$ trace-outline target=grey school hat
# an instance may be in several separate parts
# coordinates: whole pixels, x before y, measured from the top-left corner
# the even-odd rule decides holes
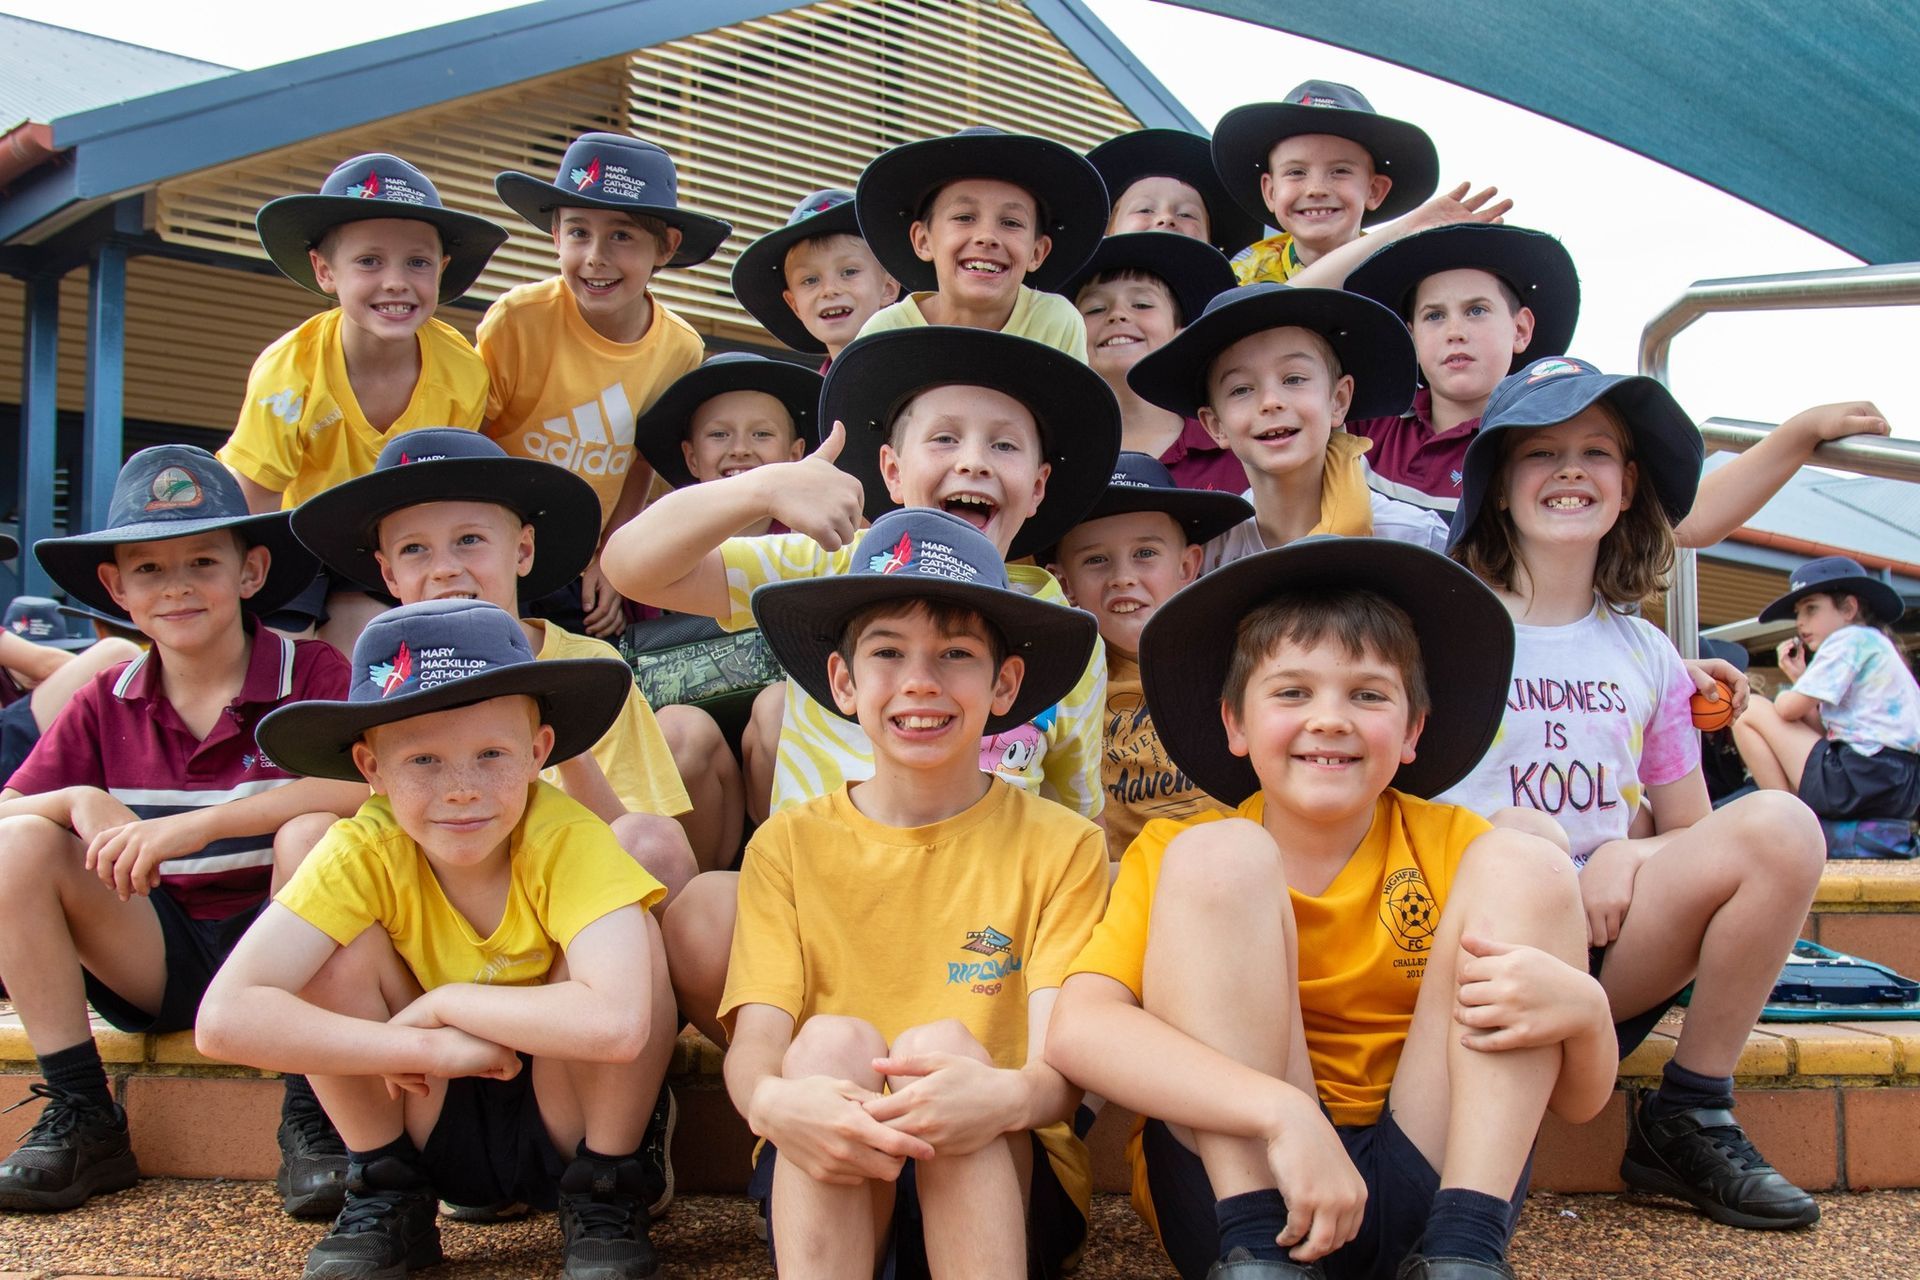
[[[542,722],[554,728],[555,740],[547,764],[558,764],[589,749],[616,720],[633,686],[632,670],[614,658],[535,660],[519,621],[494,605],[474,600],[441,600],[401,606],[375,617],[356,640],[346,701],[302,701],[283,706],[261,720],[256,737],[264,753],[291,773],[355,781],[363,777],[351,758],[351,747],[372,727],[510,695],[528,695],[540,702]]]
[[[1025,670],[1017,696],[1006,714],[988,717],[983,732],[990,735],[1028,723],[1071,692],[1085,671],[1097,639],[1097,625],[1091,613],[1027,596],[1011,587],[1005,564],[994,545],[965,521],[932,508],[899,508],[878,518],[863,536],[848,573],[767,584],[755,590],[750,603],[757,623],[781,666],[812,697],[847,720],[856,718],[838,710],[827,676],[827,656],[839,646],[847,620],[870,606],[894,601],[937,600],[973,609],[997,627],[1006,641],[1008,655],[1022,657]]]
[[[1364,147],[1373,158],[1377,173],[1392,178],[1392,186],[1379,208],[1363,214],[1363,225],[1386,221],[1412,210],[1435,193],[1439,178],[1438,154],[1430,137],[1415,124],[1377,114],[1367,99],[1351,86],[1312,79],[1294,87],[1281,102],[1250,104],[1235,108],[1220,120],[1213,135],[1212,154],[1215,168],[1235,201],[1250,215],[1265,220],[1272,216],[1261,197],[1260,178],[1267,173],[1273,147],[1284,138],[1308,134],[1324,134],[1346,138]]]
[[[711,398],[733,391],[757,391],[777,399],[790,417],[797,438],[805,443],[808,453],[818,446],[821,438],[817,415],[823,378],[814,370],[789,362],[742,351],[715,355],[680,377],[635,421],[635,445],[657,474],[677,489],[696,484],[680,445],[687,440],[693,414]]]
[[[663,266],[692,266],[709,260],[731,233],[731,223],[679,207],[678,174],[672,157],[655,143],[622,134],[591,131],[575,139],[566,149],[551,183],[515,170],[501,173],[495,179],[496,194],[517,214],[544,232],[552,229],[556,209],[569,207],[603,209],[650,217],[679,230],[683,238],[676,255]]]
[[[809,193],[795,206],[785,224],[751,242],[736,261],[731,274],[731,289],[742,306],[777,340],[791,350],[812,354],[825,354],[827,346],[812,335],[785,300],[786,282],[784,272],[786,253],[795,246],[809,240],[839,235],[861,237],[852,190],[825,189]]]

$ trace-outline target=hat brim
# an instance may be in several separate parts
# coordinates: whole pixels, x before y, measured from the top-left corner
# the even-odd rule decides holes
[[[258,591],[241,602],[243,608],[259,617],[271,614],[292,600],[311,583],[321,564],[294,534],[286,511],[251,516],[146,522],[85,534],[39,540],[33,549],[43,568],[67,595],[121,625],[133,628],[131,617],[115,603],[97,575],[97,566],[114,560],[114,548],[120,545],[173,540],[228,528],[239,534],[252,546],[265,546],[270,554],[267,576]]]
[[[1229,749],[1220,713],[1224,683],[1241,620],[1257,605],[1283,592],[1365,588],[1399,606],[1412,619],[1432,704],[1412,762],[1399,765],[1391,786],[1423,799],[1443,792],[1468,775],[1494,741],[1502,721],[1514,654],[1514,626],[1499,599],[1468,570],[1419,545],[1379,538],[1313,538],[1231,562],[1182,589],[1159,608],[1142,633],[1139,659],[1144,693],[1155,727],[1170,758],[1202,791],[1236,805],[1261,787],[1252,762]]]
[[[1080,360],[1036,341],[981,329],[935,326],[881,332],[852,342],[830,366],[821,395],[820,423],[844,422],[847,440],[836,465],[861,480],[869,522],[898,507],[885,487],[878,457],[899,407],[916,393],[943,385],[974,385],[999,391],[1025,404],[1035,417],[1050,472],[1038,510],[1015,532],[1007,556],[1017,560],[1051,546],[1085,515],[1107,485],[1119,452],[1121,428],[1118,404],[1106,383]]]
[[[522,173],[505,171],[495,178],[495,188],[500,200],[522,218],[545,233],[551,233],[555,208],[585,208],[602,209],[655,219],[681,232],[681,243],[673,258],[663,265],[669,267],[695,266],[710,259],[733,231],[730,222],[674,206],[663,206],[584,195]]]
[[[522,599],[538,599],[572,582],[589,563],[600,537],[600,506],[590,484],[564,468],[533,459],[506,457],[469,457],[424,461],[371,472],[315,494],[292,513],[294,535],[329,568],[372,592],[388,593],[376,557],[379,522],[396,510],[436,502],[469,501],[496,504],[515,511],[536,530],[534,563],[517,588]]]
[[[329,229],[349,222],[388,219],[422,221],[437,228],[448,263],[441,276],[438,302],[450,303],[469,291],[508,236],[507,230],[484,218],[450,209],[352,197],[311,195],[284,196],[261,207],[255,218],[257,234],[274,265],[287,277],[310,291],[324,294],[316,278],[309,253]]]
[[[1342,290],[1278,287],[1198,316],[1158,350],[1139,360],[1128,373],[1128,384],[1146,401],[1191,418],[1207,400],[1205,383],[1209,367],[1218,354],[1245,337],[1274,328],[1301,327],[1321,335],[1333,349],[1344,373],[1353,376],[1354,392],[1345,417],[1350,420],[1397,416],[1411,404],[1416,385],[1417,359],[1409,331],[1398,315],[1372,300]]]
[[[1163,282],[1176,300],[1183,325],[1200,315],[1209,301],[1237,283],[1232,267],[1219,251],[1191,237],[1169,232],[1138,232],[1108,236],[1102,240],[1087,263],[1059,287],[1058,292],[1073,301],[1088,282],[1107,272],[1128,270],[1144,272]]]
[[[1216,126],[1212,139],[1212,156],[1217,174],[1236,203],[1248,214],[1264,220],[1272,216],[1261,196],[1261,178],[1266,172],[1273,147],[1284,138],[1303,135],[1329,135],[1348,139],[1364,147],[1374,159],[1376,172],[1393,180],[1381,206],[1362,215],[1362,226],[1385,222],[1411,211],[1434,194],[1439,182],[1439,162],[1434,144],[1424,130],[1408,122],[1370,112],[1287,103],[1246,104],[1227,113]]]
[[[777,228],[749,244],[736,261],[731,274],[731,287],[736,299],[768,333],[790,350],[824,356],[827,345],[812,335],[786,300],[785,257],[790,249],[804,241],[838,235],[861,236],[854,201],[847,201],[794,223]]]
[[[1084,673],[1099,634],[1092,614],[991,586],[913,576],[874,574],[840,575],[768,584],[755,591],[750,602],[757,624],[780,665],[816,702],[851,721],[857,718],[838,709],[828,679],[827,656],[838,647],[847,619],[870,606],[895,601],[941,601],[973,609],[994,624],[1006,639],[1008,656],[1019,656],[1026,666],[1016,698],[1005,714],[988,717],[983,732],[989,735],[1027,724],[1070,693]]]
[[[1180,524],[1189,544],[1204,544],[1256,515],[1252,504],[1237,495],[1218,491],[1111,484],[1082,517],[1079,524],[1121,515],[1148,512],[1168,515]],[[1048,549],[1050,554],[1058,551],[1058,545]]]
[[[57,606],[59,612],[75,618],[84,619],[90,622],[99,622],[119,630],[138,633],[138,629],[129,619],[119,618],[84,604],[64,603]]]
[[[697,483],[686,462],[682,449],[694,412],[709,399],[733,391],[758,391],[779,400],[792,419],[797,436],[811,453],[821,440],[817,416],[823,379],[817,372],[784,360],[705,363],[679,378],[635,422],[635,444],[657,474],[678,490]]]
[[[1098,171],[1082,156],[1060,143],[1028,135],[982,134],[939,137],[897,146],[875,158],[860,176],[854,202],[861,232],[878,260],[907,292],[937,289],[935,266],[914,254],[910,231],[927,197],[946,184],[971,178],[989,178],[1027,189],[1041,205],[1051,248],[1040,268],[1024,277],[1025,286],[1049,292],[1077,271],[1098,246],[1108,219],[1107,191]]]
[[[20,551],[20,544],[16,538],[7,534],[0,534],[0,560],[10,560],[16,558]]]
[[[1555,394],[1545,388],[1527,396],[1509,412],[1482,421],[1468,447],[1462,467],[1461,495],[1451,520],[1447,548],[1456,547],[1476,521],[1501,460],[1505,431],[1550,426],[1565,422],[1599,401],[1607,401],[1628,427],[1641,486],[1650,486],[1672,525],[1678,525],[1690,511],[1698,489],[1705,453],[1701,432],[1659,381],[1642,375],[1595,375],[1565,379]]]
[[[1557,238],[1543,232],[1502,225],[1460,224],[1423,231],[1396,241],[1377,251],[1349,276],[1344,288],[1382,303],[1410,322],[1414,292],[1425,279],[1444,271],[1467,269],[1486,271],[1505,281],[1534,315],[1534,333],[1525,351],[1514,355],[1508,372],[1514,372],[1538,357],[1564,355],[1571,344],[1579,313],[1580,287],[1573,259]]]
[[[1769,603],[1759,614],[1757,620],[1764,623],[1793,619],[1795,607],[1800,600],[1810,595],[1839,593],[1852,595],[1859,599],[1873,616],[1883,622],[1896,622],[1904,615],[1906,603],[1897,590],[1885,582],[1866,576],[1847,575],[1815,582],[1789,592]]]
[[[552,727],[556,741],[546,763],[555,765],[583,753],[600,739],[618,716],[633,685],[632,671],[622,662],[606,657],[522,662],[413,693],[373,702],[308,701],[289,704],[271,713],[258,724],[257,741],[269,758],[287,771],[306,776],[361,781],[363,776],[352,761],[351,748],[369,728],[510,695],[530,695],[542,703],[542,722]]]
[[[1125,133],[1093,148],[1086,155],[1104,181],[1109,195],[1109,223],[1116,203],[1131,185],[1147,177],[1169,177],[1195,188],[1207,208],[1211,245],[1228,258],[1265,236],[1267,212],[1254,216],[1242,209],[1214,169],[1209,138],[1181,130],[1152,128]]]

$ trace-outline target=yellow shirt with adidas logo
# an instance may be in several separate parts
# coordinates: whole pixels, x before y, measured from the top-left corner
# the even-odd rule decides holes
[[[336,306],[311,318],[263,350],[250,372],[244,404],[232,435],[217,454],[223,463],[260,487],[282,494],[282,509],[293,509],[310,496],[371,471],[381,449],[391,436],[422,427],[480,428],[488,398],[488,372],[480,357],[459,331],[432,317],[417,330],[421,366],[411,401],[384,433],[369,424],[350,386],[341,338],[342,313]]]
[[[638,457],[634,444],[635,421],[675,380],[701,363],[704,342],[694,329],[654,296],[652,322],[640,341],[622,344],[608,340],[588,325],[563,277],[513,288],[490,307],[477,330],[477,344],[492,383],[485,410],[486,432],[511,455],[549,461],[566,467],[593,485],[600,502],[603,529],[614,510],[628,473]]]
[[[1096,644],[1087,667],[1067,697],[1030,723],[981,740],[981,767],[1017,787],[1045,795],[1089,819],[1100,814],[1104,797],[1101,781],[1101,730],[1106,668],[1103,646]],[[873,775],[871,747],[859,725],[815,701],[790,678],[786,684],[787,699],[775,770],[771,810],[776,812]],[[863,530],[848,547],[830,553],[806,535],[788,534],[732,538],[722,544],[731,612],[720,624],[731,632],[754,627],[749,598],[757,587],[770,582],[843,574],[854,564],[865,535]],[[1008,565],[1011,587],[1035,598],[1062,605],[1069,603],[1055,578],[1035,565]]]

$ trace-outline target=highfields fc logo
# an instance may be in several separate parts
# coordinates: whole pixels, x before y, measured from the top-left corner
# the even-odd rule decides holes
[[[1391,873],[1384,883],[1381,918],[1402,951],[1421,953],[1428,952],[1439,921],[1440,909],[1418,869],[1409,867]]]
[[[184,508],[198,506],[202,500],[201,488],[194,477],[183,468],[174,466],[165,468],[155,475],[150,487],[150,499],[145,505],[145,510],[153,511]]]

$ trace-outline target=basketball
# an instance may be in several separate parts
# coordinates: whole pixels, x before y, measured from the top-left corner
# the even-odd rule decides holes
[[[1697,693],[1690,698],[1692,724],[1699,730],[1712,731],[1724,728],[1733,720],[1731,688],[1725,683],[1716,679],[1714,683],[1719,696],[1719,701],[1712,701],[1705,694]]]

